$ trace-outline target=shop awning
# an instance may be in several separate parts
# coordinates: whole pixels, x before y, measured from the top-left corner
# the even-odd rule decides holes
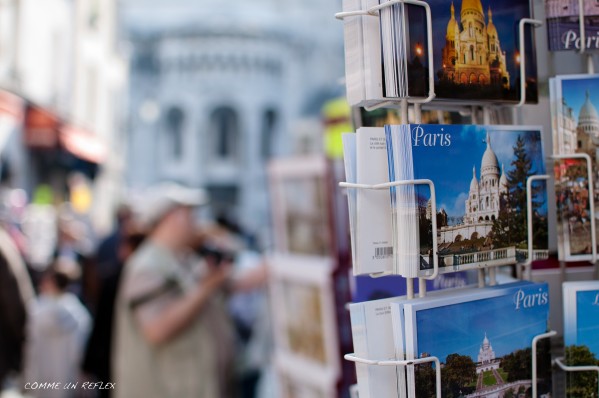
[[[106,145],[99,139],[97,135],[86,129],[70,124],[65,124],[60,127],[60,132],[59,137],[61,145],[65,150],[80,158],[90,162],[100,164],[106,159],[107,152]]]
[[[89,162],[98,164],[103,162],[107,155],[107,151],[105,143],[99,139],[99,137],[91,131],[82,127],[66,122],[53,112],[45,108],[32,104],[28,104],[25,114],[25,128],[24,141],[26,146],[33,149],[38,149],[57,150],[61,148],[76,157]],[[3,108],[0,102],[0,113]]]
[[[41,107],[31,104],[26,107],[25,118],[25,123],[24,142],[26,146],[36,149],[55,149],[58,145],[58,135],[59,119],[57,115],[50,111]]]

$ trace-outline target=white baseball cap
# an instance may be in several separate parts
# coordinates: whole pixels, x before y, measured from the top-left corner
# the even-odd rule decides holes
[[[183,206],[196,207],[206,205],[209,201],[209,197],[206,191],[200,188],[190,188],[174,182],[166,182],[150,187],[141,197],[139,206],[134,210],[138,215],[138,219],[141,224],[147,228],[151,227],[159,221],[171,210],[179,206]]]

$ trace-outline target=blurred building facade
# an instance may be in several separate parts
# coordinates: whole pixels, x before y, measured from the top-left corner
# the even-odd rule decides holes
[[[259,0],[251,2],[206,0],[200,3],[187,0],[123,0],[122,19],[131,48],[129,105],[128,182],[132,187],[143,187],[163,179],[174,179],[193,186],[203,186],[211,192],[214,215],[225,212],[251,231],[260,232],[268,229],[270,215],[265,165],[272,157],[288,155],[307,148],[318,149],[313,140],[322,140],[322,126],[318,123],[320,109],[325,100],[341,93],[342,87],[339,81],[343,74],[342,25],[333,15],[342,8],[339,0],[317,1]]]
[[[11,127],[2,124],[3,133],[8,136],[2,156],[11,168],[10,186],[24,188],[31,195],[41,183],[50,186],[59,199],[69,200],[68,176],[74,172],[80,172],[93,182],[93,207],[88,209],[98,229],[107,231],[123,182],[122,120],[126,103],[122,100],[126,86],[127,64],[119,54],[117,35],[117,0],[43,0],[0,0],[0,87],[4,95],[0,95],[0,118],[6,119],[8,114],[13,114]],[[7,112],[11,105],[14,112]]]

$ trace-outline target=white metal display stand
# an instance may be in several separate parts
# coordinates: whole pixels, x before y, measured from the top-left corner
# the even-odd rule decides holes
[[[555,364],[564,371],[569,372],[575,372],[594,371],[598,373],[599,376],[599,366],[568,366],[563,363],[563,358],[555,358],[554,361]],[[599,392],[599,382],[598,384],[598,394]]]
[[[346,182],[340,182],[338,186],[354,189],[388,189],[395,186],[412,185],[428,185],[431,193],[431,213],[436,215],[436,197],[434,183],[428,179],[419,179],[417,180],[409,180],[397,181],[373,185],[348,183]],[[433,255],[433,270],[431,275],[424,278],[419,278],[419,293],[420,297],[424,296],[426,287],[425,282],[426,279],[430,280],[435,279],[438,275],[439,268],[438,261],[438,256]],[[438,253],[437,230],[437,224],[436,217],[431,217],[432,229],[432,245],[433,253]],[[406,290],[406,294],[409,299],[414,298],[414,289],[413,278],[406,278],[407,287]],[[371,274],[370,277],[379,277],[392,274],[389,272],[382,273]]]
[[[435,362],[436,384],[436,396],[440,398],[441,396],[441,368],[439,359],[435,356],[431,356],[424,358],[415,359],[411,360],[371,360],[363,358],[358,357],[353,354],[346,354],[344,357],[345,359],[353,362],[360,363],[373,366],[400,366],[404,367],[412,365],[416,365],[422,363]]]
[[[509,105],[475,102],[470,106],[467,101],[462,101],[458,104],[434,103],[435,94],[434,85],[433,55],[431,11],[427,2],[416,0],[391,0],[377,6],[364,10],[336,13],[335,18],[342,19],[354,16],[365,16],[378,17],[380,10],[398,3],[412,4],[424,7],[426,11],[428,44],[429,69],[428,67],[429,92],[427,98],[388,98],[364,109],[368,111],[383,107],[399,109],[400,120],[402,124],[408,124],[408,106],[413,105],[415,123],[421,123],[421,111],[423,106],[434,109],[445,109],[458,110],[472,115],[473,123],[478,123],[475,106],[482,106],[483,124],[491,124],[490,111],[492,107],[522,107],[526,100],[526,87],[525,26],[540,27],[543,23],[539,20],[525,18],[519,21],[519,50],[522,57],[520,64],[520,97],[518,103]],[[550,175],[536,175],[527,179],[527,207],[528,255],[525,262],[517,266],[518,273],[525,279],[531,279],[532,262],[534,262],[532,216],[532,184],[537,181],[546,181],[550,179]],[[436,395],[441,398],[441,368],[439,359],[433,356],[414,360],[381,360],[357,357],[353,354],[347,354],[343,357],[349,361],[365,364],[369,366],[407,366],[427,362],[434,362],[436,371]],[[352,189],[387,189],[393,186],[415,184],[428,184],[431,192],[432,213],[436,215],[436,200],[434,186],[431,180],[406,180],[374,185],[354,184],[341,182],[339,186]],[[537,398],[537,344],[540,340],[556,336],[558,332],[550,331],[535,337],[531,343],[532,351],[532,397]],[[419,294],[422,298],[425,294],[425,279],[434,279],[439,273],[437,253],[438,249],[436,232],[437,228],[436,217],[432,217],[433,241],[433,274],[426,278],[419,278]],[[579,0],[580,20],[580,47],[579,54],[587,54],[587,70],[589,74],[594,73],[592,55],[585,51],[584,0]],[[552,159],[579,158],[586,158],[589,182],[589,192],[593,192],[592,161],[587,154],[575,154],[573,155],[554,155]],[[565,366],[560,357],[553,361],[564,371],[595,371],[599,373],[599,366]],[[597,258],[595,222],[591,222],[592,263],[596,263]],[[407,299],[414,298],[413,281],[408,277],[407,284]],[[490,286],[495,284],[495,267],[488,267]],[[485,286],[485,269],[479,269],[479,286]],[[591,220],[595,221],[594,200],[592,193],[590,199]],[[377,274],[372,277],[387,275]]]

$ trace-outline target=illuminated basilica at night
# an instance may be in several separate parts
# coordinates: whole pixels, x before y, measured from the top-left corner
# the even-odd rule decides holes
[[[451,4],[451,15],[447,28],[442,56],[443,68],[440,74],[441,80],[459,84],[473,84],[499,86],[506,89],[510,88],[510,78],[506,63],[506,53],[502,51],[497,30],[493,22],[491,9],[488,10],[488,22],[486,22],[481,0],[462,0],[460,16],[460,21],[456,20],[454,4]]]

